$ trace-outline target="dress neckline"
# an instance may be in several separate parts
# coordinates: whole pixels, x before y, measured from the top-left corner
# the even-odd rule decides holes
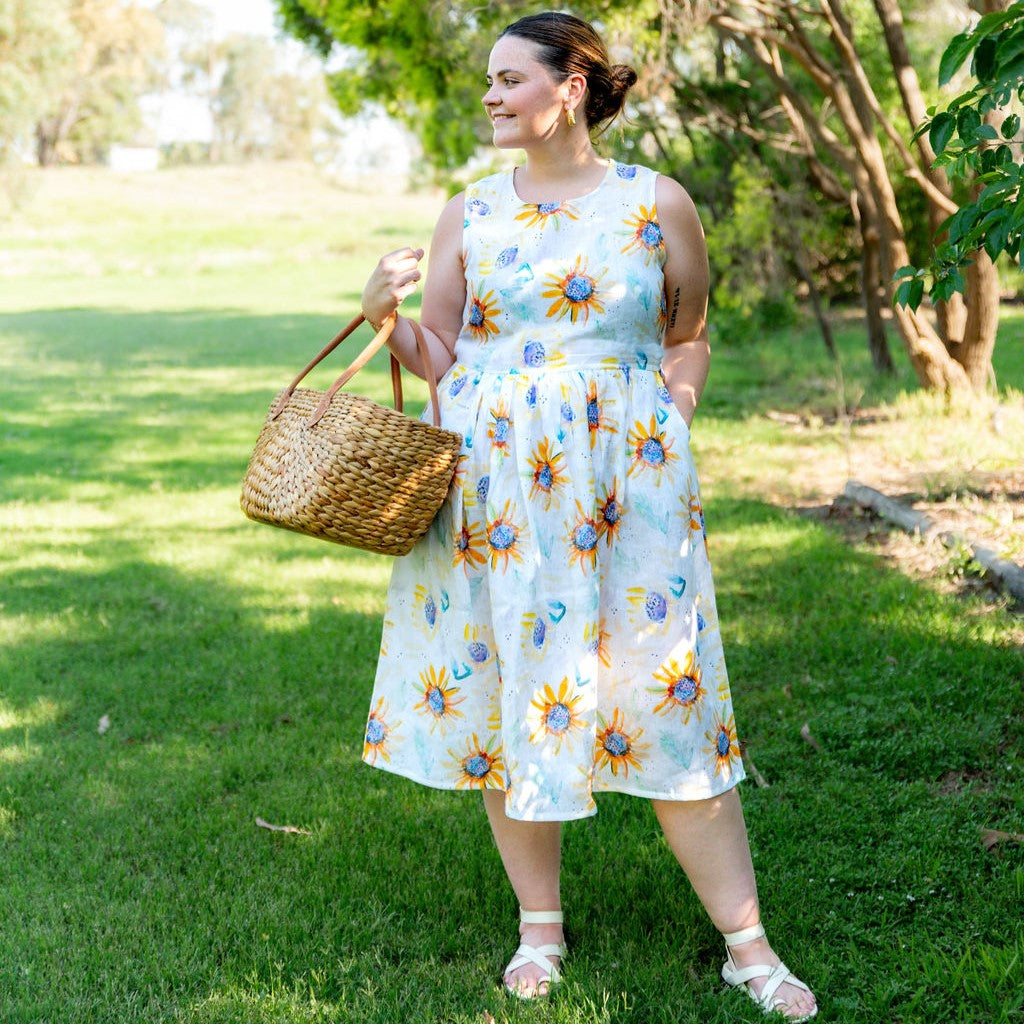
[[[557,200],[545,200],[541,202],[532,202],[525,200],[520,197],[515,184],[515,173],[518,169],[518,165],[508,172],[508,186],[515,200],[525,206],[557,206],[563,203],[576,202],[589,198],[601,191],[611,178],[615,171],[616,163],[615,159],[609,159],[607,168],[605,173],[595,187],[581,195],[569,197],[563,197]]]

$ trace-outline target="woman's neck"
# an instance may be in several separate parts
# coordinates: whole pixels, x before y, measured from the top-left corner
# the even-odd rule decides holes
[[[557,153],[549,149],[528,151],[525,164],[516,170],[516,189],[521,199],[528,202],[552,201],[585,194],[599,185],[608,166],[608,161],[600,158],[587,137],[584,144],[573,150],[562,147]]]

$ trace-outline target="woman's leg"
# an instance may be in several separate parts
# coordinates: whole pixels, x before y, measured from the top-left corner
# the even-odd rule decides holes
[[[697,801],[651,801],[669,845],[714,924],[721,933],[734,932],[757,924],[760,918],[756,884],[743,814],[737,789],[733,788],[719,797]],[[729,948],[734,964],[739,968],[756,964],[776,965],[779,960],[764,937]],[[811,1012],[816,1004],[811,994],[793,985],[783,983],[776,996],[788,1002],[781,1010],[789,1016],[799,1017]],[[764,981],[756,980],[749,985],[756,992],[760,991]]]
[[[525,822],[507,818],[504,809],[504,790],[485,790],[483,796],[492,831],[507,875],[522,909],[532,911],[560,910],[560,822]],[[543,994],[548,984],[540,969],[531,962],[505,975],[505,982],[514,987],[524,996]],[[563,942],[562,926],[558,924],[521,924],[520,933],[522,940],[535,947]]]

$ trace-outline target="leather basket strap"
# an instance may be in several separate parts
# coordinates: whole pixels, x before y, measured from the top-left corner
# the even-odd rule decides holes
[[[397,321],[397,314],[392,314],[382,326],[381,330],[344,372],[339,376],[306,422],[307,427],[313,427],[323,416],[337,392],[355,376],[387,341]],[[431,400],[434,425],[440,427],[440,413],[436,377],[426,340],[420,325],[410,318],[409,323],[413,331],[424,368]],[[397,360],[392,353],[391,365],[393,388],[396,410],[402,412],[402,396],[400,370]]]
[[[280,415],[300,382],[322,361],[360,326],[365,319],[360,313],[344,328],[305,366],[281,395],[271,413],[272,419]],[[384,321],[380,330],[367,348],[374,348],[367,360],[388,340],[397,320],[397,316],[393,315]],[[396,391],[396,408],[400,409],[401,395],[400,383]],[[394,381],[397,374],[393,365],[392,376]]]
[[[413,331],[418,349],[425,372],[425,378],[428,386],[433,418],[434,427],[440,427],[440,412],[436,373],[433,367],[427,343],[421,327],[416,321],[410,319],[409,323]]]

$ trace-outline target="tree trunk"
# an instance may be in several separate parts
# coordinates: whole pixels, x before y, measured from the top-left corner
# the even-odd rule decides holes
[[[872,364],[876,372],[891,374],[895,369],[892,358],[882,310],[886,300],[886,291],[882,277],[880,253],[880,237],[878,229],[872,222],[863,200],[859,198],[854,201],[862,240],[861,285]]]
[[[967,315],[963,342],[950,348],[951,354],[965,370],[971,386],[975,391],[983,391],[994,376],[992,357],[998,327],[1000,301],[998,271],[986,252],[979,251],[975,254],[974,261],[967,269]]]

